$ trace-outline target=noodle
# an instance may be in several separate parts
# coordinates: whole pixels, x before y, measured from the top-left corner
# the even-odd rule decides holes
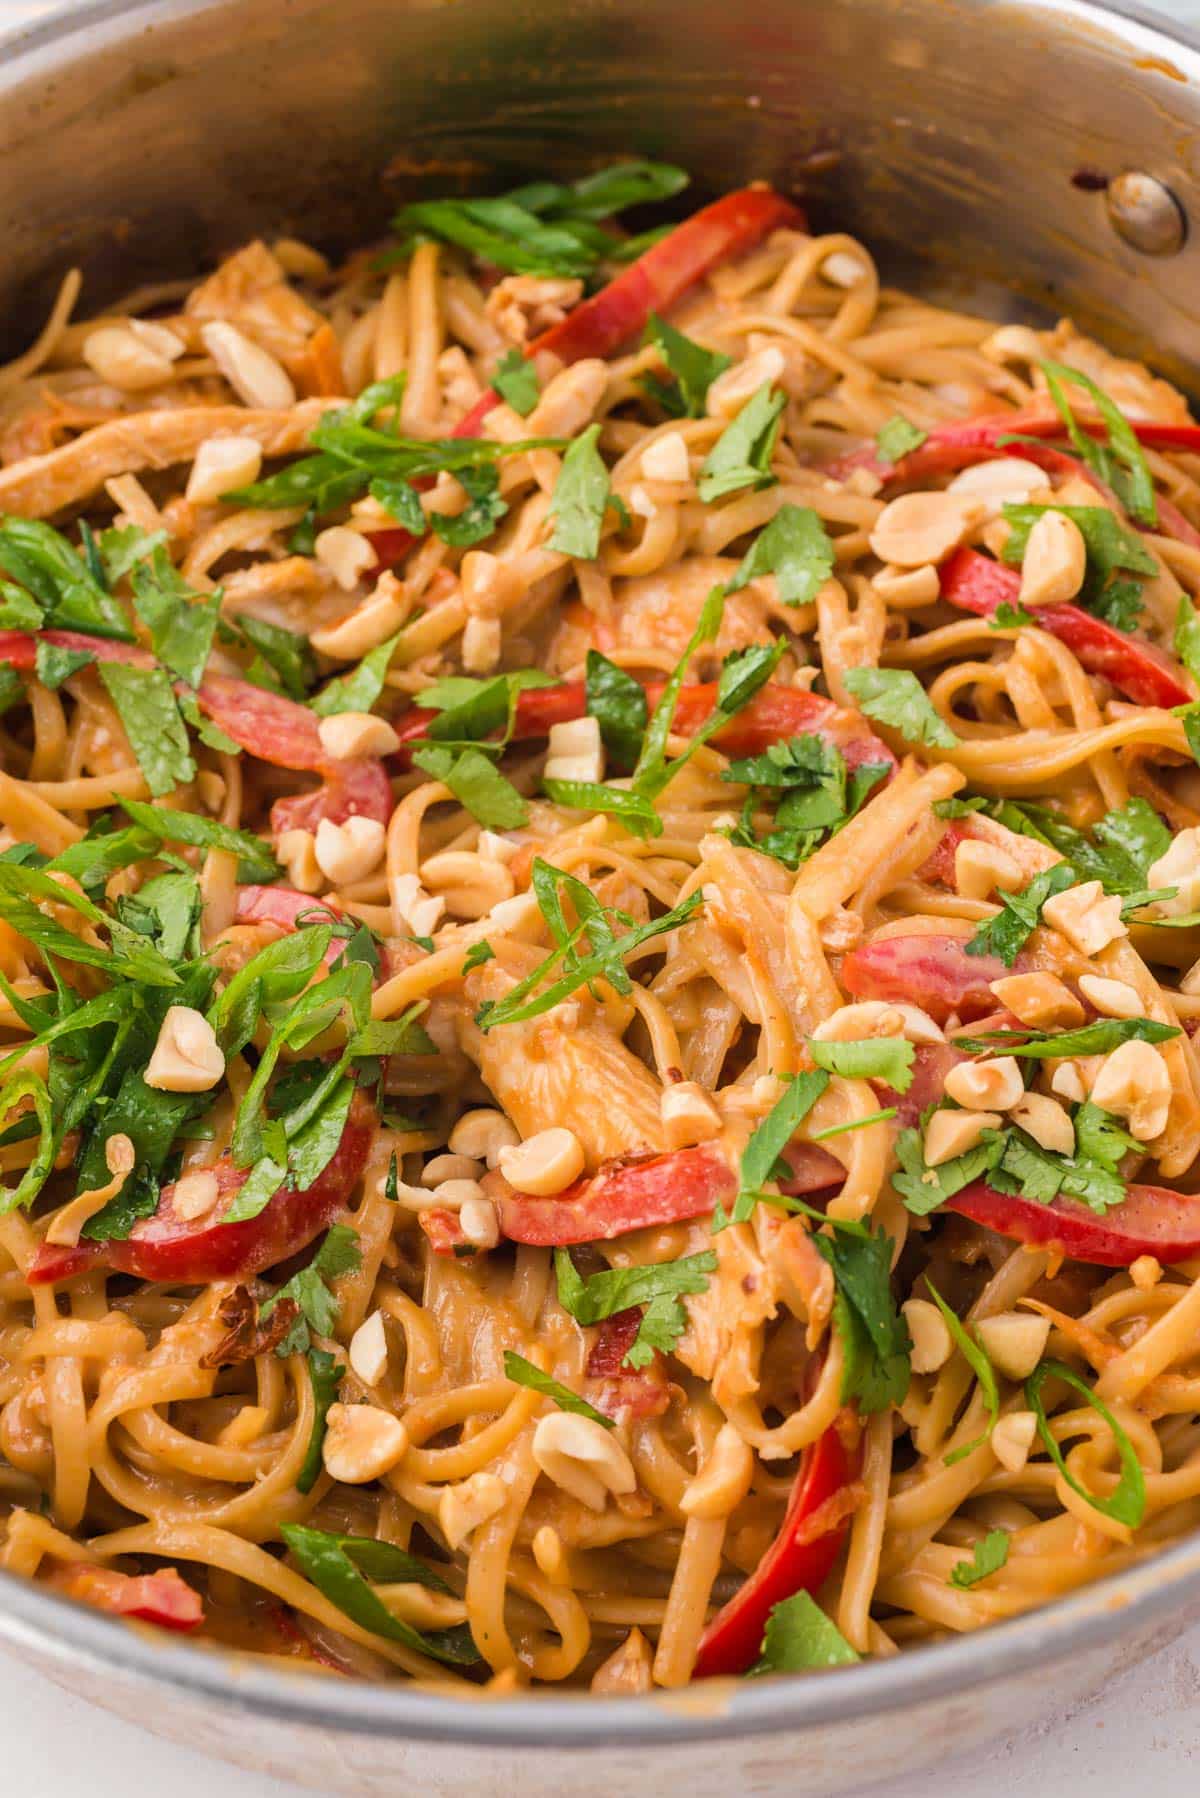
[[[470,1692],[561,1684],[634,1694],[721,1673],[800,1671],[898,1651],[1028,1610],[1175,1540],[1200,1524],[1199,1068],[1192,1044],[1200,991],[1200,434],[1175,390],[1075,332],[999,328],[884,287],[867,250],[756,187],[644,248],[648,283],[583,190],[545,185],[486,220],[458,202],[404,216],[397,245],[336,268],[302,242],[248,245],[199,284],[156,287],[87,325],[73,271],[29,351],[0,371],[0,1169],[0,1433],[4,1566],[88,1602],[276,1662]],[[620,207],[677,191],[678,172],[634,164],[593,177]]]

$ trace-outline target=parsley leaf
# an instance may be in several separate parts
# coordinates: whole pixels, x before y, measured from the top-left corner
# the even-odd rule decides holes
[[[539,381],[534,363],[525,357],[519,349],[513,347],[508,350],[494,369],[491,379],[491,386],[510,407],[522,417],[528,416],[536,407],[539,396]]]
[[[928,433],[913,424],[898,413],[887,421],[877,434],[876,441],[878,460],[892,467],[927,440]]]
[[[517,1384],[533,1389],[552,1399],[559,1409],[586,1417],[610,1430],[615,1427],[615,1422],[521,1355],[507,1349],[504,1354],[504,1370],[507,1378]]]
[[[1131,1528],[1137,1528],[1144,1518],[1146,1506],[1145,1478],[1139,1458],[1125,1431],[1105,1404],[1078,1374],[1060,1362],[1044,1359],[1028,1378],[1025,1385],[1026,1404],[1035,1413],[1040,1439],[1066,1483],[1093,1508]],[[1042,1397],[1042,1389],[1047,1379],[1059,1379],[1079,1393],[1107,1424],[1117,1450],[1122,1470],[1117,1489],[1108,1497],[1100,1497],[1088,1491],[1071,1472],[1047,1418]]]
[[[593,424],[570,444],[564,455],[549,506],[549,513],[555,521],[548,548],[581,560],[594,560],[598,554],[603,520],[610,494],[609,472],[598,449],[599,425]]]
[[[636,679],[595,649],[589,649],[587,653],[585,687],[587,714],[597,718],[604,746],[622,767],[628,769],[636,765],[646,730],[648,706],[645,690]]]
[[[311,701],[311,709],[323,718],[347,711],[370,712],[382,692],[389,666],[404,633],[399,631],[372,649],[351,672],[330,681]]]
[[[260,1308],[260,1319],[267,1320],[279,1302],[286,1299],[296,1303],[298,1315],[287,1336],[275,1351],[281,1357],[305,1352],[311,1347],[311,1334],[329,1337],[335,1328],[341,1309],[328,1284],[342,1274],[359,1271],[362,1259],[358,1233],[347,1226],[334,1224],[329,1230],[310,1263],[287,1281]]]
[[[906,1093],[912,1081],[915,1052],[913,1044],[905,1039],[896,1037],[883,1037],[858,1041],[828,1041],[812,1038],[808,1039],[809,1052],[818,1067],[848,1079],[879,1079],[898,1093]]]
[[[149,559],[136,562],[131,573],[135,609],[150,633],[153,650],[159,662],[193,689],[200,685],[216,631],[222,595],[220,588],[208,596],[193,592],[175,569],[165,548],[157,547]]]
[[[759,1660],[748,1670],[747,1677],[758,1677],[769,1674],[804,1671],[857,1663],[860,1657],[808,1592],[802,1590],[775,1604],[768,1615]]]
[[[844,677],[846,688],[855,695],[864,714],[894,729],[909,742],[937,747],[954,748],[958,740],[938,714],[916,675],[910,670],[867,668],[850,669]]]
[[[680,418],[700,418],[705,416],[708,390],[714,380],[732,365],[732,356],[707,350],[652,311],[642,341],[657,347],[673,379],[670,384],[650,375],[641,376],[641,385],[669,416]]]
[[[1013,893],[998,888],[1001,910],[981,924],[966,945],[967,954],[977,956],[997,956],[1009,967],[1013,966],[1018,954],[1039,922],[1042,908],[1048,899],[1075,884],[1074,872],[1064,863],[1057,863],[1033,878],[1021,892]]]
[[[412,762],[431,778],[445,784],[464,807],[486,828],[501,830],[518,828],[528,821],[528,807],[522,796],[482,750],[471,748],[456,752],[439,745],[429,745],[413,750]]]
[[[835,550],[818,515],[812,508],[785,503],[759,534],[733,578],[726,585],[727,593],[739,591],[755,578],[773,573],[776,578],[781,603],[796,606],[811,601],[834,570]]]
[[[152,794],[160,797],[193,780],[196,769],[190,751],[186,728],[178,710],[169,675],[162,669],[144,669],[114,662],[101,665],[98,673],[115,707],[135,757]]]
[[[772,392],[771,382],[765,382],[742,408],[715,443],[700,471],[698,490],[701,501],[708,504],[733,492],[748,488],[759,489],[775,484],[771,466],[786,399],[784,392]]]
[[[958,1561],[951,1571],[948,1583],[958,1589],[967,1590],[1003,1568],[1008,1559],[1010,1540],[1008,1531],[997,1528],[990,1531],[974,1544],[971,1558]]]

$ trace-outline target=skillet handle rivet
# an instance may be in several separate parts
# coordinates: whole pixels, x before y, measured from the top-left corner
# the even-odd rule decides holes
[[[1183,246],[1187,233],[1187,215],[1171,190],[1155,177],[1136,170],[1119,174],[1107,185],[1106,202],[1109,219],[1115,231],[1130,246],[1141,253],[1156,257],[1176,254]]]

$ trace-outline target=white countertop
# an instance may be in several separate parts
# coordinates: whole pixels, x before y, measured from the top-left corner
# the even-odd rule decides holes
[[[1070,1715],[1053,1716],[1036,1730],[985,1750],[969,1760],[886,1787],[890,1798],[927,1798],[933,1776],[948,1790],[975,1798],[1043,1798],[1043,1794],[1087,1790],[1092,1798],[1126,1798],[1131,1789],[1152,1789],[1168,1798],[1194,1793],[1200,1780],[1200,1628]],[[129,1798],[130,1793],[169,1791],[172,1798],[211,1798],[215,1785],[222,1798],[298,1798],[299,1787],[219,1765],[203,1756],[155,1739],[69,1695],[6,1657],[0,1661],[0,1738],[5,1744],[5,1786],[10,1791],[35,1793],[37,1798],[74,1798],[81,1789],[91,1798]],[[72,0],[0,0],[0,32],[70,5]],[[1161,11],[1200,22],[1200,0],[1160,0]]]

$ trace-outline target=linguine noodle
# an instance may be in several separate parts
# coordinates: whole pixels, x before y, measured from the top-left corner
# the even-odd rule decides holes
[[[0,373],[0,1171],[0,1445],[5,1567],[100,1607],[326,1673],[508,1690],[557,1683],[632,1694],[716,1674],[819,1669],[979,1628],[1123,1568],[1200,1524],[1199,1084],[1191,1033],[1200,1014],[1200,624],[1200,433],[1174,389],[1063,324],[1043,332],[943,310],[882,285],[867,249],[757,188],[642,246],[569,190],[526,190],[515,239],[459,205],[411,210],[393,244],[333,266],[302,242],[248,245],[199,283],[156,287],[85,323],[74,273],[30,350]]]

